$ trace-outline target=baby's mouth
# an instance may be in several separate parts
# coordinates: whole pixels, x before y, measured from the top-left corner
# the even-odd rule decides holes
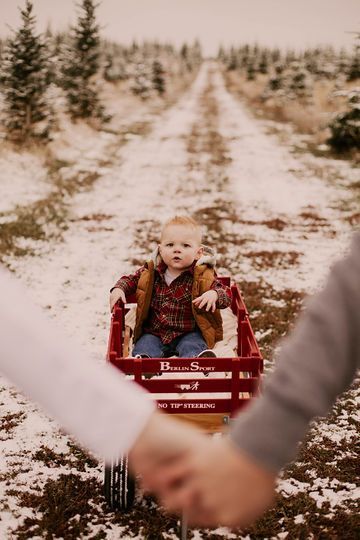
[[[173,257],[173,261],[179,262],[180,260],[181,262],[181,258],[176,256],[177,257]]]

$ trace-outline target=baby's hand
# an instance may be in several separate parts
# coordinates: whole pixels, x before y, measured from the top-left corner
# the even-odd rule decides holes
[[[126,297],[125,294],[122,289],[118,288],[114,288],[110,294],[110,300],[109,298],[110,307],[110,311],[112,312],[115,305],[118,301],[120,299],[125,305],[126,301]]]
[[[218,299],[218,295],[216,291],[214,290],[209,290],[197,298],[193,300],[193,302],[197,308],[201,309],[205,307],[206,311],[210,311],[210,309],[213,313],[216,309],[216,303]]]

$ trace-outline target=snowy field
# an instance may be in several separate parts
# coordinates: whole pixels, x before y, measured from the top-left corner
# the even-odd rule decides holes
[[[219,272],[231,275],[242,287],[259,343],[263,348],[266,364],[271,369],[272,354],[289,321],[276,322],[287,313],[293,320],[304,296],[317,290],[322,284],[331,264],[345,253],[354,225],[353,217],[359,209],[352,186],[359,182],[359,174],[348,162],[315,157],[309,154],[292,152],[296,136],[289,134],[288,145],[281,145],[276,135],[267,134],[268,123],[254,118],[237,99],[226,90],[221,72],[217,64],[204,63],[190,89],[171,107],[155,115],[149,112],[150,132],[144,135],[127,134],[120,145],[116,134],[87,130],[77,131],[73,141],[54,140],[51,148],[62,166],[57,170],[64,182],[79,175],[96,174],[97,179],[89,188],[68,196],[69,211],[61,240],[24,240],[20,247],[32,249],[32,254],[19,256],[9,253],[3,260],[27,288],[35,303],[42,307],[63,331],[78,340],[89,356],[89,362],[104,362],[109,327],[108,290],[119,276],[143,262],[156,243],[161,222],[175,213],[191,213],[203,224],[205,243],[217,248]],[[119,518],[104,510],[101,494],[102,464],[83,454],[53,421],[20,394],[6,380],[1,381],[0,538],[12,538],[176,538],[173,519],[163,517],[152,504],[139,502],[132,515]],[[360,494],[345,464],[354,459],[357,414],[356,407],[357,391],[353,388],[337,406],[334,413],[316,426],[300,460],[279,483],[279,496],[285,505],[296,501],[289,512],[263,522],[260,529],[240,532],[224,530],[194,532],[194,538],[311,538],[350,538],[355,500]],[[47,195],[52,185],[39,156],[23,152],[20,158],[6,148],[0,155],[1,223],[11,220],[18,204],[23,207]],[[62,479],[69,474],[75,487],[81,488],[88,505],[81,506],[77,497],[70,501],[76,511],[58,519],[58,525],[49,522],[50,511],[36,502]],[[342,517],[345,536],[336,536],[335,522]],[[254,290],[268,292],[261,298]]]

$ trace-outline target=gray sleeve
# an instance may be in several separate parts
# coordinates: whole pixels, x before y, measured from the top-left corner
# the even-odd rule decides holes
[[[263,394],[243,413],[239,414],[233,425],[230,436],[237,446],[269,470],[278,471],[296,456],[297,443],[303,438],[309,427],[309,423],[314,417],[326,414],[338,395],[351,384],[360,361],[360,233],[356,233],[353,239],[350,254],[336,264],[331,271],[324,289],[312,298],[289,338],[284,341],[275,370],[264,390]]]

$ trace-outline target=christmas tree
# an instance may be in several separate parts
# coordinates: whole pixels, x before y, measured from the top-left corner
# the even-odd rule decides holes
[[[336,92],[335,95],[347,97],[348,107],[346,111],[337,115],[329,126],[331,131],[331,136],[327,141],[330,146],[337,152],[345,152],[354,149],[360,150],[360,88],[355,88],[349,91],[344,91]]]
[[[51,127],[52,113],[46,95],[50,82],[47,57],[45,51],[45,44],[41,37],[35,33],[35,18],[33,14],[33,6],[31,0],[26,0],[24,9],[20,9],[22,24],[18,31],[8,41],[2,55],[2,59],[0,77],[1,89],[4,101],[4,125],[6,129],[8,138],[16,142],[23,143],[36,138],[47,138]]]
[[[62,65],[62,76],[61,85],[65,91],[68,107],[68,111],[73,119],[94,117],[103,120],[109,119],[104,115],[104,109],[100,102],[96,81],[94,79],[100,68],[99,58],[100,54],[99,47],[100,43],[99,32],[99,26],[96,22],[95,12],[96,6],[92,0],[83,0],[80,7],[81,12],[78,18],[77,26],[73,28],[70,41],[65,48]]]
[[[138,53],[134,62],[133,71],[133,79],[131,85],[131,89],[134,94],[142,98],[142,99],[146,99],[150,97],[152,86],[152,75],[150,67],[146,64],[144,59]]]
[[[154,89],[158,92],[159,95],[163,95],[165,91],[165,80],[164,76],[165,72],[163,67],[160,61],[156,60],[153,62],[152,69],[152,74],[153,72],[152,80]]]
[[[350,81],[354,81],[358,79],[360,79],[360,33],[358,33],[357,36],[357,42],[354,47],[354,52],[352,60],[350,65],[349,68],[347,80]]]

